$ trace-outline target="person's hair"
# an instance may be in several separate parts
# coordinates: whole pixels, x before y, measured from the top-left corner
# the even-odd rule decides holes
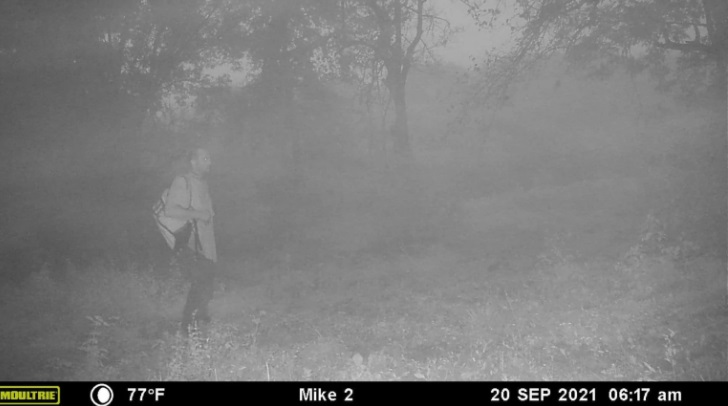
[[[168,168],[172,176],[179,176],[184,175],[190,172],[192,168],[191,162],[197,155],[199,150],[209,150],[203,145],[199,145],[193,142],[192,145],[186,148],[177,149],[175,153],[171,157],[171,164]]]
[[[196,156],[197,152],[201,147],[194,147],[178,151],[172,158],[172,163],[171,170],[174,176],[178,176],[187,174],[191,169],[191,162]]]

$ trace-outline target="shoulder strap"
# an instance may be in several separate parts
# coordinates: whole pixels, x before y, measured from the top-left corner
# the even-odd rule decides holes
[[[202,247],[199,236],[197,221],[193,220],[192,222],[194,238],[195,240],[195,251],[196,253],[204,255]]]
[[[199,236],[197,220],[191,220],[192,226],[193,228],[192,232],[194,235],[195,243],[195,247],[194,251],[199,254],[203,254],[202,246],[200,240]],[[189,192],[189,202],[188,209],[192,207],[191,204],[192,200],[191,185],[189,180],[186,175],[185,178]]]
[[[188,206],[187,208],[188,210],[193,206],[191,205],[192,201],[191,185],[189,180],[187,176],[183,176],[185,180],[189,195]]]

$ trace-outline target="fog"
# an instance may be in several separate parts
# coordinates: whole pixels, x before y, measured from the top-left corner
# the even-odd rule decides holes
[[[439,244],[458,246],[452,228],[469,203],[516,193],[537,199],[541,193],[607,180],[617,182],[646,181],[644,200],[635,202],[634,210],[643,214],[660,209],[647,190],[672,176],[674,171],[718,170],[726,158],[719,153],[724,137],[711,126],[712,114],[707,101],[689,108],[654,90],[654,85],[647,77],[630,78],[626,73],[598,81],[568,72],[556,61],[515,88],[513,96],[503,107],[474,109],[465,120],[460,115],[467,84],[461,79],[466,70],[453,64],[418,68],[408,83],[409,118],[414,160],[405,164],[395,155],[382,122],[382,106],[375,106],[370,114],[356,102],[354,88],[341,84],[322,85],[303,107],[292,113],[283,109],[232,123],[221,120],[192,130],[171,128],[160,113],[147,123],[146,140],[136,142],[55,132],[51,127],[41,141],[8,142],[4,156],[10,176],[5,179],[4,257],[24,264],[5,267],[6,274],[27,273],[26,267],[40,266],[42,261],[90,261],[94,258],[117,257],[146,261],[164,248],[150,215],[150,207],[173,176],[175,161],[188,145],[206,145],[212,152],[214,164],[209,179],[217,213],[216,224],[222,260],[231,264],[244,259],[273,259],[288,255],[316,263],[335,257],[355,257],[362,253],[388,254]],[[63,129],[73,125],[61,122],[47,125]],[[237,90],[231,90],[227,100],[234,100]]]
[[[702,95],[687,100],[673,90],[659,91],[651,75],[620,72],[597,78],[555,57],[512,86],[507,101],[495,106],[468,99],[477,76],[468,67],[446,62],[414,66],[406,84],[411,157],[395,154],[390,134],[393,112],[384,99],[368,107],[358,101],[356,87],[342,82],[303,80],[293,103],[252,111],[247,87],[220,88],[196,109],[171,102],[158,111],[149,111],[140,128],[115,113],[114,108],[82,111],[83,103],[50,86],[63,86],[24,75],[21,101],[6,100],[1,158],[3,163],[0,265],[9,292],[44,272],[54,283],[128,270],[164,282],[171,255],[152,218],[152,206],[178,173],[186,149],[202,145],[210,151],[213,163],[208,178],[214,208],[219,274],[213,317],[223,323],[251,323],[279,313],[296,314],[297,306],[311,306],[320,315],[349,300],[390,324],[387,311],[375,308],[381,291],[406,292],[403,297],[423,295],[441,300],[437,312],[468,296],[470,291],[447,291],[447,286],[498,286],[506,278],[519,278],[517,284],[473,296],[472,302],[503,296],[502,308],[556,303],[561,299],[530,292],[534,277],[556,284],[544,291],[582,292],[580,272],[606,280],[605,289],[664,298],[680,289],[658,283],[667,276],[649,274],[632,285],[605,271],[588,271],[601,266],[612,272],[634,258],[634,250],[668,260],[676,276],[702,269],[692,297],[719,298],[724,281],[726,236],[726,139],[724,99]],[[107,307],[84,307],[65,344],[78,349],[87,334],[84,316],[120,317],[138,328],[143,324],[110,301]],[[362,358],[379,351],[390,361],[386,345],[363,339],[340,350],[360,368]],[[705,362],[694,369],[714,371],[707,379],[726,378],[710,361],[721,346],[719,334],[706,330]],[[137,336],[106,342],[107,348],[140,348],[163,334],[146,329]],[[57,378],[65,367],[44,369],[36,358],[27,369],[0,378]],[[159,325],[177,323],[179,302],[169,302],[167,311],[139,311]],[[402,356],[423,364],[441,352],[407,342]],[[147,379],[139,370],[125,370],[119,356],[106,361],[122,378]],[[255,345],[288,345],[272,324]],[[472,322],[463,336],[476,337],[492,324],[507,331],[510,323]],[[467,376],[459,369],[454,379],[501,379],[507,370]],[[310,363],[300,374],[278,375],[278,379],[316,379]],[[24,333],[6,333],[7,348],[18,349]],[[471,319],[499,317],[476,306],[467,313]],[[525,367],[509,375],[518,379],[541,379]],[[59,344],[40,344],[43,354],[60,356]],[[62,357],[77,372],[83,355]],[[570,379],[566,365],[546,377]],[[265,375],[251,366],[249,379],[264,379]],[[25,303],[20,298],[1,300],[7,307]],[[380,379],[408,379],[411,375],[379,375]],[[677,372],[675,376],[697,378],[688,368]],[[329,300],[317,307],[307,302],[325,296]],[[347,319],[366,316],[345,308]],[[648,372],[632,371],[624,374],[629,380]],[[565,351],[587,344],[567,342]],[[353,284],[338,286],[339,276]],[[45,312],[27,314],[27,321]]]

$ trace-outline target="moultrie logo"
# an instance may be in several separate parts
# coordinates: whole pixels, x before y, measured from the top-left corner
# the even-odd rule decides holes
[[[0,405],[60,405],[60,387],[56,386],[0,386]]]

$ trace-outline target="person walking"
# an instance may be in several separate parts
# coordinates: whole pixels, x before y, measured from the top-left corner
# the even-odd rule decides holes
[[[186,174],[175,177],[168,192],[164,208],[163,226],[170,230],[177,230],[166,234],[174,234],[174,239],[165,234],[168,243],[174,251],[183,274],[190,278],[190,287],[183,312],[181,328],[185,334],[199,322],[210,322],[210,316],[208,306],[214,295],[214,278],[217,255],[213,224],[214,212],[208,188],[207,178],[211,165],[210,153],[205,148],[196,148],[188,154],[189,169]]]

